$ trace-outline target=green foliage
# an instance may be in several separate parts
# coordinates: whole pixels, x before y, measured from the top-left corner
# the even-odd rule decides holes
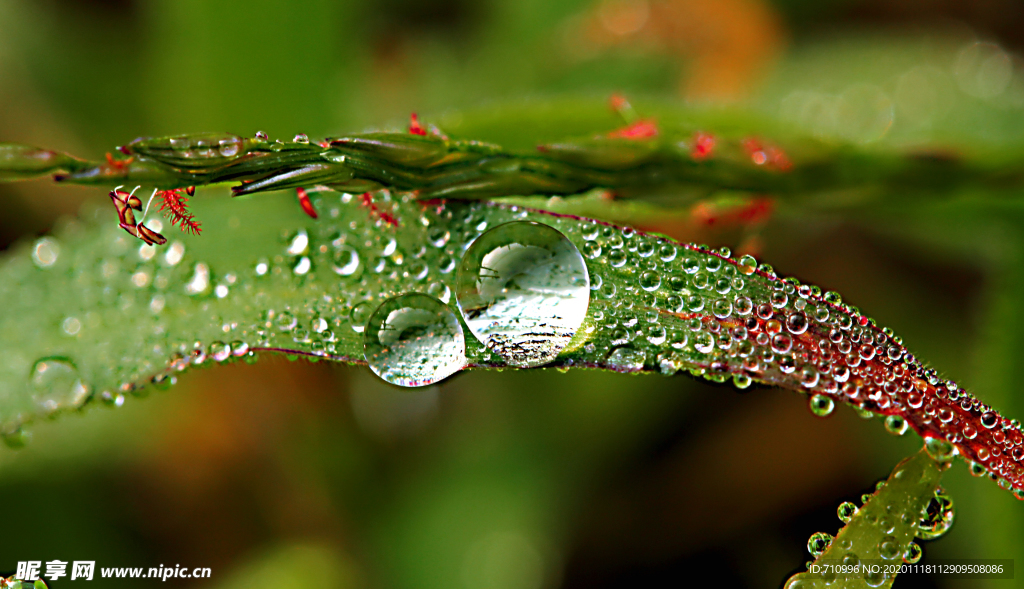
[[[594,291],[585,326],[552,366],[607,367],[621,371],[658,370],[670,373],[686,367],[702,374],[713,356],[697,350],[681,313],[684,296],[693,295],[691,306],[712,304],[712,296],[689,291],[684,258],[697,265],[709,259],[733,281],[746,279],[745,294],[766,298],[765,279],[717,255],[617,228],[511,205],[462,203],[424,205],[409,199],[379,195],[373,205],[396,216],[398,228],[384,222],[357,198],[330,192],[313,195],[321,220],[305,217],[290,195],[279,193],[241,201],[207,195],[196,200],[195,211],[208,225],[203,237],[175,234],[165,246],[146,246],[103,220],[109,211],[98,207],[51,236],[20,248],[6,260],[1,298],[8,309],[1,324],[8,360],[2,368],[2,422],[8,435],[33,418],[79,408],[95,399],[117,404],[122,393],[144,394],[149,384],[169,384],[182,369],[252,356],[263,349],[347,362],[363,362],[363,328],[369,313],[386,298],[408,292],[423,292],[445,300],[455,311],[454,278],[461,252],[484,230],[515,220],[538,220],[563,232],[587,255]],[[504,360],[468,337],[467,359],[475,367],[504,367]],[[641,282],[642,268],[625,262],[628,256],[660,269]],[[599,241],[610,255],[601,255]]]
[[[397,60],[382,62],[377,50],[406,25],[383,15],[394,3],[314,3],[300,11],[260,3],[188,1],[146,3],[143,9],[92,12],[78,7],[49,12],[50,4],[14,3],[4,5],[0,65],[7,76],[8,138],[95,154],[139,133],[166,134],[192,129],[229,129],[247,136],[259,128],[287,138],[297,131],[321,134],[375,125],[385,118],[451,107],[500,96],[596,89],[602,98],[609,87],[634,93],[673,90],[680,64],[669,58],[630,55],[612,62],[602,57],[570,66],[558,49],[569,17],[581,3],[499,2],[474,23],[472,47],[447,29],[420,28],[401,37]],[[1022,225],[1014,191],[976,190],[861,190],[784,198],[763,239],[772,264],[832,286],[906,335],[913,348],[1011,415],[1023,415],[1018,390]],[[629,395],[637,381],[581,371],[568,376],[535,373],[470,375],[443,388],[445,399],[460,403],[470,382],[487,389],[493,403],[498,381],[507,387],[496,427],[478,412],[459,415],[478,428],[430,456],[438,462],[476,450],[499,435],[519,458],[524,441],[538,447],[518,471],[503,462],[490,473],[469,459],[449,468],[422,467],[437,437],[448,435],[447,423],[417,441],[415,463],[432,478],[427,483],[406,472],[395,480],[363,482],[373,497],[389,495],[388,483],[416,497],[374,545],[358,528],[346,540],[365,548],[366,562],[414,587],[430,581],[447,587],[459,579],[462,554],[452,522],[468,520],[465,498],[489,497],[478,481],[490,475],[495,490],[539,511],[544,503],[523,492],[524,482],[556,480],[572,505],[604,490],[590,478],[568,493],[565,473],[587,459],[604,464],[657,431],[658,419],[637,417],[659,392],[691,403],[697,395],[669,395],[663,389],[695,387],[684,380],[645,379],[642,395]],[[799,130],[831,144],[835,139],[926,147],[928,153],[963,154],[976,160],[1014,158],[1021,136],[1019,72],[1004,94],[983,98],[961,92],[952,71],[961,44],[974,38],[910,38],[889,32],[853,39],[830,34],[825,42],[793,38],[792,50],[751,105],[781,123],[767,129],[734,112],[699,124],[718,131],[728,125],[779,140]],[[43,448],[66,458],[55,467],[30,452],[10,453],[4,459],[39,471],[33,477],[4,476],[6,497],[17,496],[25,527],[9,541],[20,550],[28,537],[51,533],[32,520],[48,516],[90,548],[123,534],[116,524],[88,519],[95,509],[56,511],[69,493],[81,497],[108,481],[65,474],[85,460],[107,472],[112,442],[91,448],[79,429],[129,422],[141,430],[125,440],[107,431],[93,434],[129,448],[147,435],[154,419],[94,412],[85,420],[64,420],[37,433]],[[985,556],[1011,554],[1020,547],[1021,507],[993,485],[976,484],[961,467],[947,476],[974,517],[935,549]],[[453,136],[475,137],[529,152],[558,116],[578,125],[550,132],[550,141],[612,129],[616,124],[597,100],[584,117],[571,108],[512,129],[495,110],[493,134],[458,111],[432,119]],[[557,463],[545,439],[519,424],[514,429],[501,420],[523,406],[549,430],[576,433],[571,421],[597,402],[592,380],[606,383],[616,404],[607,419],[617,424],[634,420],[633,435],[610,439],[602,429]],[[673,210],[599,198],[531,200],[532,206],[632,225],[686,219],[689,204],[730,197],[711,188],[671,195]],[[344,408],[325,434],[294,452],[340,480],[329,491],[354,494],[356,477],[336,464],[368,455],[361,425],[352,425]],[[53,194],[48,187],[7,190],[5,226],[27,235],[47,227],[48,218],[33,218],[18,196],[39,201]],[[896,118],[881,140],[871,117],[840,118],[872,92],[889,100]],[[867,470],[901,440],[876,435],[870,443],[857,444],[857,465]],[[709,481],[699,456],[680,465],[697,486],[730,490],[730,476]],[[776,563],[775,542],[743,539],[745,565],[752,569],[769,555]],[[231,41],[238,30],[269,46],[257,58]],[[174,397],[136,405],[153,416],[189,396],[177,390]],[[507,504],[493,497],[476,505],[479,518],[508,513]],[[552,520],[572,529],[576,508],[551,507]],[[212,232],[218,222],[196,203],[207,231],[201,240],[225,246]],[[347,499],[334,503],[340,514],[374,512]],[[283,199],[279,211],[299,224],[310,223]],[[790,506],[809,503],[805,494],[790,490]],[[850,247],[850,227],[870,248]],[[708,243],[737,245],[731,236],[713,235]],[[444,542],[452,544],[446,560],[431,551]],[[562,394],[583,382],[587,397]],[[188,417],[197,418],[210,407],[197,402]],[[254,244],[238,236],[229,247],[246,249]],[[760,521],[748,520],[750,528],[775,521],[774,511]],[[352,381],[372,382],[368,371],[353,374]],[[408,446],[391,447],[387,456],[403,456]],[[259,92],[255,99],[240,99],[241,88]],[[193,239],[169,234],[194,252]],[[826,424],[840,436],[841,423],[841,416]],[[439,514],[428,509],[439,502],[451,508]],[[578,120],[603,115],[602,126]],[[815,4],[814,16],[837,9]],[[994,206],[992,194],[1012,197]],[[493,455],[486,453],[480,463],[494,465]],[[575,551],[570,542],[560,542],[559,550]],[[248,372],[226,372],[241,381]],[[226,395],[203,397],[207,404]]]

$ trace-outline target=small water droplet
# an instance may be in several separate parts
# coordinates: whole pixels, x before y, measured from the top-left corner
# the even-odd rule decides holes
[[[930,436],[925,438],[925,448],[927,452],[936,462],[943,463],[947,463],[953,459],[957,452],[955,446],[945,439]]]
[[[309,257],[303,256],[296,261],[292,267],[293,274],[300,276],[308,274],[312,268],[312,263]]]
[[[434,248],[442,248],[448,243],[451,234],[448,230],[442,227],[433,227],[428,234],[428,241]]]
[[[789,331],[795,335],[803,334],[808,329],[808,323],[805,315],[801,312],[797,311],[790,314],[786,319],[786,326]]]
[[[841,503],[837,509],[837,515],[840,520],[845,523],[849,523],[858,510],[857,505],[848,501]]]
[[[195,266],[193,275],[185,287],[186,293],[193,296],[202,294],[206,292],[210,289],[210,270],[208,265],[202,262],[198,262]]]
[[[309,240],[307,232],[304,230],[300,230],[291,238],[286,249],[286,253],[293,256],[297,256],[307,253],[309,246]]]
[[[711,353],[714,349],[714,339],[712,335],[704,331],[701,331],[693,335],[693,344],[696,351],[703,353]]]
[[[289,311],[285,311],[276,316],[275,323],[278,329],[285,332],[293,330],[297,324],[297,319]]]
[[[121,392],[114,393],[110,391],[104,391],[100,394],[100,398],[105,405],[112,408],[121,407],[125,401],[125,397]]]
[[[512,222],[493,228],[477,238],[467,250],[460,265],[456,281],[456,299],[467,325],[478,340],[514,366],[531,367],[549,363],[567,345],[582,323],[589,305],[590,287],[588,271],[582,256],[575,246],[558,231],[546,225],[532,222]]]
[[[676,247],[670,244],[664,244],[660,246],[658,252],[659,258],[664,262],[670,262],[674,260],[677,254],[677,250]]]
[[[373,303],[369,301],[364,301],[354,306],[350,313],[350,325],[353,330],[359,333],[364,331],[366,324],[375,308]]]
[[[458,320],[448,307],[433,297],[418,293],[410,293],[387,299],[374,311],[368,321],[364,335],[364,354],[368,364],[375,374],[389,383],[407,387],[425,386],[439,381],[462,369],[466,363],[464,334]]]
[[[683,258],[682,262],[682,266],[684,271],[689,274],[693,274],[697,273],[700,269],[700,263],[698,259],[692,254],[688,254]]]
[[[908,430],[909,426],[905,419],[901,416],[897,415],[890,415],[885,418],[884,425],[887,431],[892,434],[902,436]]]
[[[179,241],[173,241],[168,247],[164,257],[164,262],[169,266],[174,266],[181,262],[185,253],[185,247],[183,243]]]
[[[77,367],[69,358],[58,356],[51,356],[39,359],[33,365],[30,376],[30,383],[33,390],[33,399],[38,407],[45,412],[50,413],[63,409],[70,409],[80,407],[89,397],[92,389],[80,379]]]
[[[20,449],[25,447],[29,443],[32,433],[19,427],[11,432],[4,433],[0,435],[3,439],[4,444],[9,448],[14,449]]]
[[[231,357],[231,346],[221,341],[213,341],[209,347],[209,355],[215,362],[224,362]]]
[[[395,238],[391,236],[386,236],[381,238],[378,244],[378,255],[385,258],[394,254],[397,248],[397,242]]]
[[[250,355],[249,345],[242,341],[233,341],[230,345],[232,351],[232,355],[236,357],[242,357]]]
[[[589,259],[596,259],[600,257],[602,253],[602,249],[600,245],[593,241],[585,241],[582,247],[582,251],[585,256]]]
[[[922,548],[916,542],[910,542],[903,556],[903,561],[910,564],[914,564],[920,561],[923,554]]]
[[[47,236],[36,241],[32,248],[32,258],[34,263],[40,268],[47,268],[51,267],[57,262],[60,252],[60,247],[57,241]]]
[[[427,288],[427,294],[437,299],[446,304],[450,301],[451,289],[443,282],[432,282]]]
[[[647,291],[653,291],[658,289],[661,284],[661,277],[658,272],[651,270],[647,270],[640,273],[639,281],[642,288]]]
[[[627,346],[622,346],[611,351],[606,360],[606,365],[611,369],[621,372],[629,372],[642,370],[646,360],[646,354],[641,350]]]
[[[715,317],[719,319],[726,319],[732,315],[732,303],[726,299],[716,299],[712,305],[712,312]]]
[[[360,269],[360,257],[357,251],[349,245],[342,245],[336,248],[333,254],[333,271],[340,276],[355,277]]]
[[[646,330],[646,337],[649,342],[654,345],[661,345],[666,341],[667,335],[666,329],[659,325],[651,325]]]
[[[953,500],[943,489],[938,488],[924,510],[924,514],[918,525],[915,537],[925,540],[932,540],[940,537],[949,531],[955,521],[955,508]]]
[[[822,417],[827,417],[833,412],[835,405],[833,399],[827,395],[815,394],[809,398],[809,409],[815,416]]]
[[[833,537],[829,534],[822,532],[818,532],[811,535],[808,541],[807,546],[808,551],[814,558],[818,558],[832,543]]]
[[[901,556],[902,548],[899,541],[893,535],[888,535],[883,537],[879,543],[879,555],[884,559],[891,560]]]
[[[80,332],[82,325],[80,320],[75,317],[66,317],[62,323],[62,329],[67,336],[75,336]]]

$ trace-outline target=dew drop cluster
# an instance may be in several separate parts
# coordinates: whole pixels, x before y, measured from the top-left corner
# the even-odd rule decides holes
[[[808,538],[807,549],[812,559],[805,564],[812,572],[795,575],[787,582],[786,589],[805,589],[821,586],[858,586],[879,587],[893,580],[885,567],[871,566],[881,563],[918,563],[923,553],[920,542],[937,539],[949,531],[953,523],[955,513],[952,498],[939,487],[929,496],[922,496],[914,490],[916,485],[927,484],[926,480],[937,480],[937,470],[922,471],[921,465],[930,458],[920,456],[900,464],[890,478],[876,483],[875,492],[862,495],[860,506],[851,501],[840,503],[836,513],[844,527],[835,535],[817,531]],[[894,480],[906,482],[904,487],[882,497],[881,493]],[[835,565],[847,565],[852,573],[836,575]],[[828,565],[813,569],[811,564],[824,558]]]

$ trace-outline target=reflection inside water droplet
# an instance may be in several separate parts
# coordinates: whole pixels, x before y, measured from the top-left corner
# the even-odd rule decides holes
[[[418,293],[410,293],[388,299],[375,310],[366,325],[364,336],[364,353],[366,361],[375,374],[390,383],[407,387],[425,386],[439,381],[462,369],[466,364],[465,341],[461,325],[448,307],[433,297]]]
[[[531,367],[548,363],[567,345],[582,323],[589,305],[590,285],[588,270],[578,249],[562,234],[549,226],[533,222],[512,222],[494,228],[478,237],[468,249],[459,267],[456,283],[456,300],[474,337],[514,366]]]

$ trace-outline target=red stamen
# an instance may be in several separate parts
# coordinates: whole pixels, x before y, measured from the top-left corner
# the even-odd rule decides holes
[[[389,213],[385,212],[379,212],[378,214],[380,219],[390,226],[397,227],[398,225],[398,219]]]
[[[767,151],[769,161],[773,167],[782,172],[787,172],[791,170],[793,166],[791,161],[782,149],[775,147],[770,147]]]
[[[318,214],[310,200],[306,190],[299,186],[296,190],[300,205],[305,213],[313,219],[318,219]]]
[[[187,206],[188,199],[181,195],[182,188],[167,190],[160,190],[157,194],[162,200],[159,210],[163,211],[170,221],[171,225],[179,225],[182,231],[196,235],[201,234],[201,224],[194,219],[194,216],[189,213]]]
[[[380,219],[388,225],[395,227],[399,225],[397,218],[390,213],[381,210],[373,201],[372,193],[366,192],[361,195],[360,199],[361,205],[369,210],[370,216],[371,218],[375,217]]]
[[[610,96],[609,101],[610,106],[614,111],[619,112],[631,107],[631,106],[627,99],[622,95],[618,93],[615,93]]]
[[[754,164],[759,166],[764,164],[768,161],[768,157],[762,144],[760,141],[754,138],[747,138],[742,141],[743,147]]]
[[[133,162],[134,158],[133,156],[123,160],[115,160],[111,153],[107,152],[105,155],[108,167],[117,172],[126,172],[128,167]]]
[[[618,138],[638,140],[651,138],[657,136],[659,133],[656,123],[653,119],[643,119],[631,124],[626,127],[608,133],[607,137],[612,138]]]
[[[423,136],[427,135],[426,129],[421,125],[419,121],[416,113],[411,113],[409,131],[412,134]]]
[[[697,132],[694,136],[693,143],[690,154],[693,159],[699,161],[709,158],[712,154],[715,147],[716,141],[715,137],[710,134],[702,132]]]

